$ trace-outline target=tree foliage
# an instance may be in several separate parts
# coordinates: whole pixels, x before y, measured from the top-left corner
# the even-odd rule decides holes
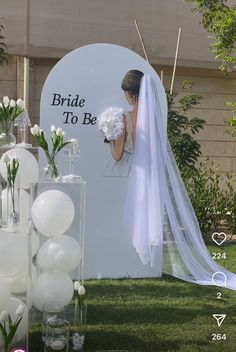
[[[168,112],[168,137],[179,168],[182,173],[188,168],[195,169],[195,164],[201,153],[200,148],[200,144],[192,137],[204,127],[205,122],[206,121],[198,117],[189,118],[186,113],[199,103],[202,97],[200,95],[191,93],[190,91],[194,82],[191,81],[184,81],[183,84],[184,96],[178,99],[179,93],[171,93],[167,90]]]
[[[187,0],[187,1],[194,3],[194,10],[198,11],[202,16],[201,22],[203,26],[209,33],[213,35],[214,40],[210,47],[210,48],[216,59],[219,59],[221,63],[220,68],[223,72],[227,73],[231,71],[235,68],[236,60],[236,6],[231,6],[231,7],[227,5],[227,0]]]
[[[3,25],[0,25],[0,65],[1,65],[8,62],[7,57],[6,51],[7,47],[7,45],[5,43],[5,35],[4,37],[3,32],[4,28]]]

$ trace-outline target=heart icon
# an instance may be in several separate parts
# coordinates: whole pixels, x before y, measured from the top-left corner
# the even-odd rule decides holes
[[[212,235],[212,239],[216,244],[220,246],[223,242],[224,243],[227,237],[225,233],[223,232],[217,233],[219,232],[214,232]]]

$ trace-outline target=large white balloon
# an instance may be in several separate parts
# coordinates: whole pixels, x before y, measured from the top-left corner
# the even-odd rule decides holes
[[[19,209],[20,215],[20,222],[26,222],[28,219],[29,221],[30,213],[30,197],[28,192],[22,189],[19,191],[20,195]],[[6,222],[7,220],[7,189],[4,189],[2,192],[2,218],[3,222]],[[18,192],[15,192],[15,193],[16,205],[18,201]],[[12,211],[12,202],[10,202],[10,209],[8,210]]]
[[[79,263],[81,259],[81,249],[79,244],[73,237],[66,235],[60,235],[48,240],[43,244],[38,253],[37,260],[40,267],[43,271],[59,271],[64,273],[68,273],[74,269]]]
[[[36,198],[33,204],[31,211],[32,218],[34,225],[39,232],[48,237],[56,236],[62,234],[69,228],[72,223],[74,218],[75,210],[73,202],[69,196],[65,193],[61,191],[57,190],[50,190],[42,193]]]
[[[25,188],[26,189],[30,188],[30,184],[38,181],[39,170],[38,163],[34,155],[27,150],[23,148],[14,148],[10,150],[5,153],[11,158],[13,157],[17,157],[19,161],[19,168],[18,173],[20,176],[20,184],[21,188]],[[7,175],[6,164],[5,162],[0,161],[0,172],[4,178],[5,179],[7,179]]]
[[[32,300],[33,304],[38,310],[42,311],[44,306],[48,301],[52,301],[54,300],[62,303],[63,307],[69,304],[73,296],[74,289],[72,280],[68,274],[59,273],[55,272],[47,272],[40,275],[33,285],[32,294]]]
[[[1,232],[0,235],[0,277],[12,277],[20,275],[27,272],[28,262],[28,239],[27,235],[17,233],[13,233]]]
[[[8,303],[5,307],[4,310],[6,310],[10,315],[13,322],[14,323],[17,317],[16,314],[16,309],[20,306],[18,305],[23,305],[24,307],[24,311],[21,322],[20,323],[17,329],[14,339],[13,338],[14,343],[18,342],[19,341],[27,335],[28,325],[28,321],[27,316],[28,318],[28,313],[26,305],[20,300],[16,298],[10,298],[9,302]]]
[[[10,287],[8,283],[5,279],[1,278],[0,279],[0,313],[4,308],[5,306],[8,302],[10,298]]]

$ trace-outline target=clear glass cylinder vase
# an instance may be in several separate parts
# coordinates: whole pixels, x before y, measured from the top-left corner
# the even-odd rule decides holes
[[[74,332],[72,336],[73,350],[83,350],[83,348],[85,340],[85,327],[87,323],[87,301],[82,302],[84,303],[80,306],[78,301],[77,298],[75,303],[74,320]]]
[[[14,184],[7,184],[7,229],[12,232],[17,232],[19,228],[20,218],[20,178],[17,174]]]
[[[13,133],[13,129],[14,123],[12,120],[8,119],[2,119],[4,120],[0,120],[0,147],[7,148],[11,148],[15,146],[16,142],[16,138]]]
[[[53,157],[47,156],[46,154],[47,164],[47,165],[43,167],[42,172],[42,174],[46,179],[51,180],[55,179],[59,177],[59,174],[57,162],[57,155],[56,155]]]

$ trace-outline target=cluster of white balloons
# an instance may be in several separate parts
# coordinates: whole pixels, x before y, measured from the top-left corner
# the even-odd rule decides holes
[[[19,168],[18,173],[20,176],[19,206],[20,210],[20,231],[16,233],[5,231],[3,227],[0,232],[0,311],[5,310],[9,313],[13,322],[16,320],[16,308],[20,305],[25,305],[24,314],[17,331],[16,335],[14,339],[16,342],[22,339],[26,335],[27,329],[27,310],[25,304],[20,300],[12,296],[12,295],[26,292],[28,283],[28,266],[29,262],[28,253],[28,236],[30,212],[30,197],[27,191],[30,187],[31,183],[36,183],[38,180],[39,171],[38,162],[31,152],[23,148],[13,148],[5,153],[11,158],[16,157],[19,161]],[[8,196],[7,189],[2,190],[2,219],[3,223],[7,223],[7,209],[8,203],[7,198]],[[7,181],[7,172],[6,163],[0,160],[0,172],[3,178]],[[18,192],[15,193],[15,198],[18,203]]]
[[[70,303],[73,296],[73,282],[69,274],[73,270],[78,266],[81,259],[81,249],[79,244],[74,238],[69,235],[64,234],[70,227],[74,219],[75,214],[75,210],[73,202],[69,196],[64,192],[55,189],[51,189],[40,194],[35,200],[32,206],[31,213],[33,223],[38,232],[48,238],[39,249],[37,255],[37,263],[42,273],[33,283],[32,298],[33,305],[41,312],[48,301],[60,301],[65,306]]]

